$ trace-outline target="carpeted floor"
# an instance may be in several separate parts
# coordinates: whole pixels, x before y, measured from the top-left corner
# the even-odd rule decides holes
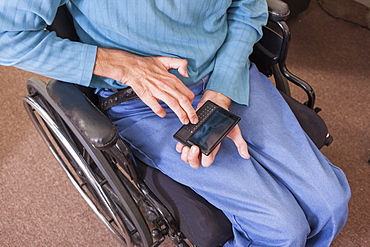
[[[370,31],[330,17],[321,10],[316,3],[312,2],[309,9],[289,23],[293,35],[287,64],[291,71],[310,83],[317,92],[317,105],[323,109],[321,115],[325,120],[335,140],[331,146],[322,150],[329,159],[346,173],[352,188],[353,196],[350,202],[350,213],[348,223],[333,244],[334,247],[345,247],[370,246],[370,163],[370,97]],[[1,83],[0,92],[2,98],[0,106],[0,128],[1,132],[0,151],[0,246],[120,246],[117,242],[98,220],[75,190],[40,138],[23,109],[21,97],[26,94],[25,83],[28,78],[35,75],[13,68],[0,66]],[[293,89],[294,95],[303,96]],[[342,5],[336,5],[337,9]]]

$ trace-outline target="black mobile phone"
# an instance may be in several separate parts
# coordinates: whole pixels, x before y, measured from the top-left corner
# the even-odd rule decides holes
[[[190,147],[194,145],[198,146],[205,155],[209,155],[214,149],[227,135],[235,126],[240,120],[240,117],[221,107],[209,100],[198,109],[197,114],[200,121],[196,124],[192,124],[184,125],[175,133],[173,137],[184,145]]]

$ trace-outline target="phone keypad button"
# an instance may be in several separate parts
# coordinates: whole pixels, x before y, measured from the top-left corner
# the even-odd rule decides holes
[[[217,109],[217,105],[214,105],[212,102],[211,104],[207,104],[203,107],[200,109],[202,110],[197,112],[199,121],[197,124],[189,124],[185,126],[186,127],[184,128],[192,133],[199,128],[206,119]]]

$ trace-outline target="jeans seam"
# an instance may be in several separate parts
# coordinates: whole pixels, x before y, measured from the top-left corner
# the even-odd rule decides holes
[[[246,230],[241,227],[241,225],[236,218],[234,214],[233,216],[232,216],[235,222],[235,224],[237,224],[242,232],[244,233],[246,237],[249,241],[249,242],[248,246],[245,247],[247,247],[251,246],[253,241],[251,239],[249,235]]]

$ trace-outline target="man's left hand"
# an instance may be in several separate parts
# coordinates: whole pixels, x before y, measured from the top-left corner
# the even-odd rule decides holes
[[[188,163],[191,167],[196,169],[200,167],[200,165],[207,167],[211,166],[215,158],[217,153],[220,148],[221,143],[214,149],[212,153],[207,156],[202,153],[201,152],[199,147],[194,145],[190,148],[180,143],[177,143],[176,148],[177,152],[181,153],[181,158],[184,162]],[[237,124],[230,132],[227,136],[229,138],[233,141],[237,148],[240,156],[248,160],[250,157],[248,150],[247,144],[243,137],[240,129]],[[207,100],[210,100],[222,107],[228,110],[231,104],[231,99],[220,93],[211,90],[207,90],[204,94],[202,98],[197,107],[198,110]]]

